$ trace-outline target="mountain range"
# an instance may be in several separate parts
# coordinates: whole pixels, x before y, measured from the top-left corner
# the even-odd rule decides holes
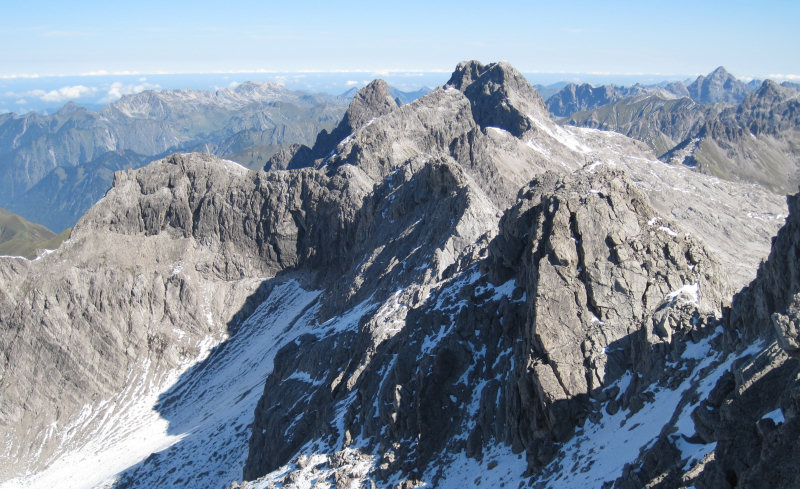
[[[257,172],[210,154],[177,152],[140,168],[115,171],[111,189],[80,218],[62,246],[33,260],[0,256],[0,487],[204,487],[261,489],[275,487],[601,487],[640,488],[799,487],[796,438],[800,432],[800,318],[800,276],[796,265],[800,240],[800,197],[779,195],[756,183],[717,178],[688,167],[661,162],[647,144],[618,133],[555,123],[538,93],[511,64],[460,62],[447,83],[408,104],[398,104],[385,81],[375,80],[354,95],[341,119],[306,144],[284,149]],[[754,120],[791,125],[792,105],[778,116],[763,112]],[[748,121],[764,107],[753,101]]]
[[[574,111],[562,120],[567,124],[616,131],[644,142],[650,146],[663,161],[687,166],[704,173],[731,180],[755,182],[777,193],[790,193],[796,190],[800,180],[798,168],[800,133],[800,92],[790,82],[780,85],[768,79],[755,88],[738,80],[720,67],[706,77],[701,76],[686,88],[681,82],[670,86],[642,89],[639,93],[631,94],[613,87],[587,87],[582,90],[564,90],[547,100],[553,115],[566,115],[561,106]],[[614,95],[598,96],[600,92]],[[566,107],[563,100],[570,100]]]
[[[341,117],[354,92],[335,96],[288,90],[277,84],[248,82],[231,89],[222,89],[214,92],[199,90],[151,90],[125,96],[95,112],[70,102],[51,116],[34,113],[0,115],[0,204],[28,219],[59,232],[73,225],[83,213],[109,189],[114,171],[142,166],[156,158],[180,151],[200,151],[224,156],[252,168],[261,168],[273,154],[292,144],[311,143],[319,130],[332,128]],[[406,103],[425,93],[425,89],[415,92],[403,92],[393,88],[393,96]]]

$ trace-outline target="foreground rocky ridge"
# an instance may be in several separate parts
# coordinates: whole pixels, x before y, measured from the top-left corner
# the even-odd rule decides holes
[[[547,117],[543,101],[509,64],[461,63],[447,85],[404,107],[393,106],[380,81],[363,89],[340,126],[350,131],[323,157],[294,152],[292,169],[255,172],[207,155],[177,155],[116,176],[113,190],[81,220],[64,247],[35,261],[0,260],[4,365],[2,414],[16,429],[2,433],[8,487],[48,485],[143,487],[225,486],[242,474],[256,487],[302,485],[313,477],[339,484],[453,485],[462,467],[481,467],[482,478],[461,482],[478,486],[520,482],[524,472],[543,484],[569,472],[557,469],[580,430],[603,426],[604,414],[633,417],[654,404],[648,390],[672,361],[671,372],[692,372],[705,366],[696,350],[714,335],[724,298],[750,279],[785,211],[780,199],[755,187],[722,181],[659,163],[643,145],[612,133],[556,126]],[[669,421],[631,440],[637,451],[592,480],[601,483],[619,476]],[[93,458],[128,450],[136,433],[145,433],[127,465],[105,468]],[[92,467],[92,483],[65,476]],[[691,385],[676,393],[679,400],[699,395]]]

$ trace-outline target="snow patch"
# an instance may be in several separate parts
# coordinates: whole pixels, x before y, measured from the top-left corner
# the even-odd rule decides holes
[[[515,279],[512,279],[498,286],[489,283],[486,287],[480,286],[475,287],[475,295],[478,296],[482,295],[488,291],[492,291],[495,293],[489,298],[485,300],[490,301],[498,301],[505,297],[511,298],[516,287],[516,283]]]
[[[659,226],[658,230],[664,232],[665,232],[671,236],[676,237],[678,236],[678,233],[666,226]]]
[[[253,413],[263,390],[264,379],[272,371],[274,355],[281,347],[299,336],[315,331],[316,301],[320,292],[303,290],[296,281],[276,285],[272,292],[226,343],[208,336],[201,341],[199,355],[161,379],[151,379],[149,358],[134,370],[124,390],[112,398],[84,408],[72,423],[59,429],[54,426],[54,436],[63,437],[56,461],[41,472],[6,481],[0,485],[3,489],[42,489],[56,487],[63,489],[84,489],[113,486],[127,470],[142,486],[159,487],[222,487],[239,478],[247,455]],[[89,439],[82,441],[74,438],[76,433]]]
[[[665,301],[669,302],[673,302],[679,299],[692,304],[697,304],[698,302],[699,285],[696,281],[696,283],[684,285],[683,287],[670,293],[665,296]]]
[[[529,114],[528,117],[540,130],[564,146],[573,151],[584,154],[591,152],[591,149],[582,143],[574,134],[563,128],[557,125],[553,124],[553,127],[549,127],[550,122],[547,123],[540,120]]]

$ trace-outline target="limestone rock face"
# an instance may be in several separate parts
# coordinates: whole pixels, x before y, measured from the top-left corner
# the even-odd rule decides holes
[[[602,392],[630,368],[651,369],[663,363],[675,341],[700,331],[717,314],[724,289],[717,263],[700,243],[666,226],[675,224],[659,220],[646,198],[618,171],[604,169],[562,177],[548,173],[521,191],[517,205],[507,211],[491,244],[484,239],[444,273],[442,282],[398,282],[396,294],[372,312],[362,303],[358,323],[342,330],[334,317],[327,333],[305,338],[281,350],[257,410],[244,479],[256,478],[290,461],[293,453],[313,440],[347,446],[358,440],[362,450],[391,451],[382,473],[414,474],[436,465],[438,457],[461,450],[478,457],[489,440],[501,440],[527,452],[531,469],[539,469],[554,457],[553,442],[567,439],[574,427],[584,420],[592,401],[607,395]],[[315,385],[327,386],[310,392],[290,378],[298,371],[308,372]],[[455,195],[435,192],[434,207],[453,206]],[[414,215],[428,215],[428,204],[423,201],[410,208]],[[332,428],[338,419],[344,419],[345,432]],[[371,291],[373,281],[358,282],[354,284]],[[479,199],[480,193],[469,185],[463,190]],[[397,188],[399,199],[413,180]],[[417,178],[429,179],[433,175],[423,171]],[[290,439],[279,436],[291,431]]]
[[[756,279],[734,296],[731,307],[725,313],[717,336],[718,356],[727,359],[716,379],[705,387],[707,395],[697,400],[689,411],[695,433],[689,442],[708,448],[693,470],[686,471],[687,452],[684,440],[664,431],[654,445],[640,455],[640,462],[616,482],[622,487],[641,487],[659,480],[663,487],[685,487],[690,484],[700,488],[737,487],[800,487],[800,475],[795,462],[798,452],[796,440],[800,432],[798,401],[800,397],[800,360],[797,356],[798,334],[798,298],[797,261],[799,200],[796,195],[789,198],[790,215],[775,239],[769,257],[761,266]]]
[[[474,119],[481,126],[500,127],[518,138],[532,127],[531,117],[546,119],[547,112],[542,99],[520,72],[505,62],[495,63],[485,66],[476,61],[459,64],[447,85],[462,91],[470,101]]]
[[[4,353],[0,362],[0,415],[2,419],[2,476],[4,480],[23,471],[38,470],[67,447],[84,442],[107,414],[99,408],[108,398],[119,395],[121,403],[132,402],[143,393],[136,390],[135,385],[163,386],[172,371],[179,370],[208,352],[208,348],[222,340],[236,323],[235,313],[247,308],[247,299],[255,291],[269,268],[252,263],[257,256],[223,245],[215,249],[202,244],[201,233],[186,225],[187,233],[155,234],[156,226],[164,216],[156,216],[155,207],[137,207],[147,180],[131,177],[127,189],[117,188],[76,227],[73,236],[56,251],[29,262],[3,258],[0,291],[0,347]],[[208,176],[209,169],[196,164],[192,177]],[[126,200],[135,205],[140,216],[133,216],[134,209],[115,207]],[[197,190],[188,176],[183,190]],[[81,419],[85,430],[75,429],[76,419]],[[136,225],[119,233],[123,222]],[[242,183],[233,174],[226,182]],[[230,170],[223,165],[220,176]]]
[[[729,315],[729,323],[734,331],[743,336],[743,341],[752,341],[763,336],[770,338],[777,332],[784,341],[791,342],[794,334],[791,319],[794,309],[794,296],[800,289],[800,269],[797,262],[800,251],[800,228],[798,221],[800,214],[800,198],[796,195],[787,198],[790,212],[790,216],[774,241],[769,257],[760,267],[757,278],[733,299]],[[732,342],[740,341],[731,337]]]
[[[517,417],[526,448],[545,462],[550,440],[567,437],[585,409],[590,396],[596,396],[630,367],[643,375],[672,342],[688,333],[690,321],[718,313],[726,287],[717,262],[698,241],[674,230],[676,226],[658,216],[646,199],[620,172],[603,169],[596,172],[581,172],[562,178],[547,174],[520,191],[519,201],[502,219],[499,234],[490,246],[490,257],[496,266],[492,282],[499,283],[513,277],[527,296],[519,346],[514,353],[520,404]]]
[[[754,281],[734,297],[727,319],[728,332],[727,343],[729,348],[740,349],[755,343],[765,344],[764,350],[744,360],[734,371],[734,376],[715,386],[716,396],[698,410],[697,420],[704,428],[703,437],[717,442],[715,459],[701,476],[698,487],[718,487],[726,485],[740,487],[800,487],[800,472],[794,462],[799,452],[795,441],[800,433],[800,362],[798,355],[798,301],[800,297],[800,280],[797,263],[800,238],[800,194],[787,197],[790,213],[786,223],[775,239],[768,259],[762,264]]]
[[[75,439],[44,438],[48,424],[63,426],[83,407],[100,401],[138,379],[158,385],[172,369],[180,369],[229,334],[252,307],[247,301],[262,281],[285,269],[339,270],[339,262],[352,245],[352,238],[343,235],[345,223],[351,223],[369,185],[343,170],[330,178],[311,169],[290,174],[259,174],[211,155],[175,155],[139,170],[117,173],[114,188],[80,220],[67,243],[57,252],[31,262],[4,258],[2,265],[0,336],[3,355],[0,410],[6,426],[16,426],[15,432],[2,431],[4,446],[14,447],[4,453],[4,476],[12,475],[23,463],[33,468],[59,449],[59,443],[77,443]]]

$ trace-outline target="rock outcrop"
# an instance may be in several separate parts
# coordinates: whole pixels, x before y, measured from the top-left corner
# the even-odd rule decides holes
[[[658,440],[645,450],[616,483],[620,487],[641,487],[654,484],[658,487],[685,487],[712,488],[799,487],[800,474],[794,462],[798,454],[796,439],[800,431],[798,404],[800,393],[800,360],[797,355],[798,333],[797,303],[800,286],[797,275],[798,219],[800,215],[800,195],[789,196],[790,215],[775,239],[769,257],[759,269],[757,278],[733,297],[732,304],[723,317],[715,339],[717,351],[708,353],[717,357],[706,369],[706,376],[693,379],[701,385],[702,397],[695,397],[684,410],[684,424],[692,431],[676,436],[668,430],[662,431]]]
[[[320,161],[332,155],[333,151],[340,142],[381,115],[385,115],[398,107],[385,81],[379,79],[370,83],[358,91],[351,101],[341,121],[330,133],[324,130],[319,133],[312,148],[302,145],[296,145],[291,147],[283,153],[276,154],[263,168],[267,171],[274,169],[290,169],[315,166]]]
[[[621,173],[604,169],[595,173],[581,172],[559,180],[551,175],[533,182],[520,192],[520,200],[501,221],[501,231],[490,247],[490,257],[494,263],[493,282],[500,284],[512,276],[528,298],[516,342],[512,390],[516,390],[518,420],[522,441],[534,466],[549,462],[553,441],[564,440],[581,420],[581,414],[589,411],[589,398],[606,396],[603,390],[630,368],[643,376],[662,362],[672,345],[692,330],[706,325],[719,309],[726,290],[717,263],[697,240],[671,229],[677,226],[661,219],[649,205],[645,197]]]
[[[75,227],[70,239],[58,252],[31,262],[7,259],[0,265],[4,268],[0,342],[4,352],[2,368],[2,411],[5,425],[16,428],[3,432],[5,478],[24,466],[34,468],[66,445],[80,442],[68,431],[69,423],[84,406],[95,404],[137,380],[160,385],[171,370],[184,368],[235,329],[240,315],[246,317],[247,301],[263,280],[287,269],[337,270],[344,251],[353,247],[352,236],[344,236],[344,224],[352,220],[369,186],[360,186],[358,177],[326,176],[310,171],[287,174],[259,174],[209,155],[175,155],[138,171],[116,174],[114,187]],[[48,424],[64,432],[48,434]]]

